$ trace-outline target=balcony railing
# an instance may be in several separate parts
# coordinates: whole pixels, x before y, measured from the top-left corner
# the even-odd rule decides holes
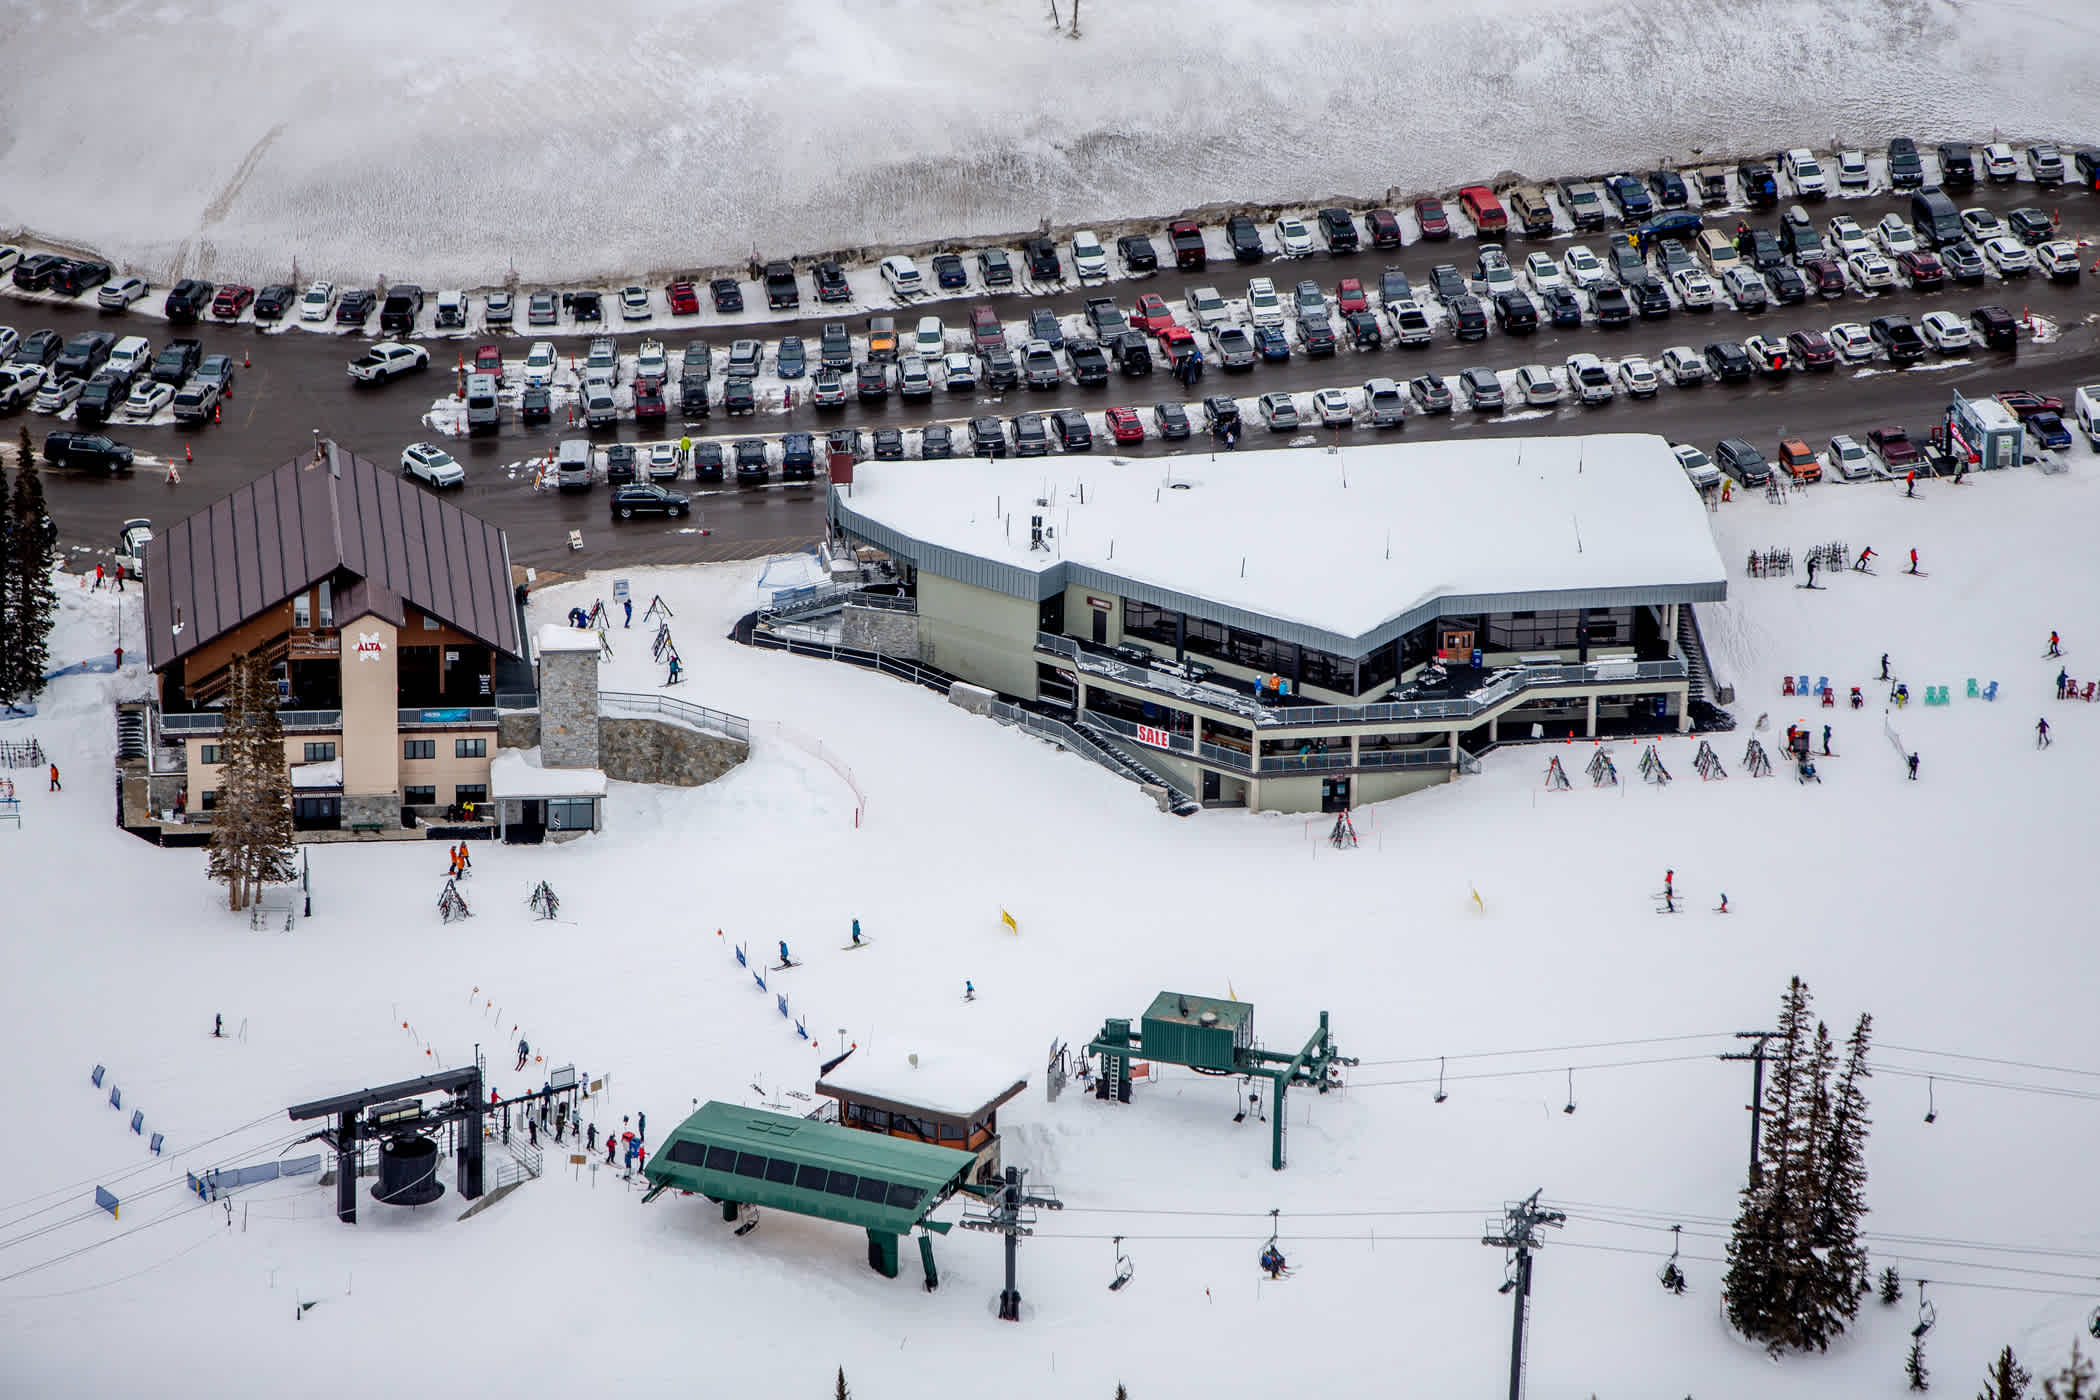
[[[1349,706],[1265,706],[1228,687],[1211,682],[1192,681],[1083,647],[1072,638],[1039,632],[1035,650],[1067,658],[1081,673],[1099,676],[1188,703],[1235,714],[1261,727],[1294,727],[1341,724],[1402,723],[1475,719],[1526,690],[1621,682],[1637,685],[1687,679],[1688,666],[1681,658],[1649,661],[1603,661],[1590,663],[1509,667],[1494,674],[1485,685],[1465,696],[1434,700],[1392,701]]]
[[[158,724],[163,733],[180,737],[218,733],[224,730],[225,714],[219,711],[184,713],[163,713]],[[343,712],[339,709],[329,710],[279,710],[278,718],[285,731],[335,731],[341,729]]]

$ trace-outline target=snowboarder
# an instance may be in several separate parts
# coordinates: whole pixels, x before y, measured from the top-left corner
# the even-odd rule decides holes
[[[853,946],[859,946],[863,943],[860,922],[856,917],[852,922],[851,938]]]
[[[62,791],[58,766],[54,763],[49,766],[49,791],[54,792]]]
[[[214,1038],[223,1038],[223,1014],[215,1014],[214,1021],[214,1030],[212,1034]]]
[[[1906,497],[1915,498],[1915,469],[1911,469],[1906,475]]]
[[[623,624],[623,629],[631,629],[632,607],[632,597],[623,600],[624,613]]]
[[[1869,563],[1875,555],[1875,551],[1870,546],[1864,548],[1853,566],[1854,571],[1865,573],[1869,571]]]
[[[1881,654],[1881,669],[1879,679],[1886,681],[1891,679],[1889,668],[1889,657],[1887,653]]]
[[[1918,559],[1918,552],[1914,546],[1909,552],[1909,556],[1910,566],[1908,572],[1914,575],[1919,574]]]
[[[2065,697],[2069,681],[2067,668],[2060,668],[2056,682],[2057,698],[2062,701]]]
[[[2037,738],[2036,745],[2037,749],[2049,747],[2053,742],[2050,737],[2048,723],[2045,717],[2038,719],[2036,729]]]
[[[1908,755],[1906,759],[1909,779],[1915,781],[1918,775],[1919,755],[1915,752]]]
[[[1815,581],[1818,564],[1817,558],[1812,554],[1807,561],[1807,587],[1812,589],[1816,586]]]
[[[1825,724],[1822,730],[1822,752],[1824,756],[1831,756],[1830,742],[1832,733],[1832,726]]]
[[[973,981],[966,980],[964,999],[966,1001],[974,1001],[975,995]]]
[[[2056,657],[2061,657],[2059,634],[2053,629],[2049,636],[2047,656]]]
[[[516,1069],[520,1071],[524,1069],[529,1053],[529,1044],[522,1037],[517,1046],[517,1060]]]

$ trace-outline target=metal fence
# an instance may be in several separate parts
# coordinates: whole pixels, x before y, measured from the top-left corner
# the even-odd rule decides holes
[[[992,701],[986,712],[995,719],[1018,727],[1079,754],[1129,780],[1141,784],[1155,784],[1170,789],[1188,801],[1196,800],[1183,785],[1088,737],[1082,730],[1062,721],[1021,709],[1007,702]],[[1088,714],[1086,722],[1109,718]]]
[[[870,651],[833,644],[776,637],[761,631],[753,631],[750,644],[758,648],[783,650],[790,654],[838,661],[925,686],[945,695],[954,681],[953,677],[935,669]]]
[[[659,715],[677,720],[699,729],[715,732],[749,744],[751,722],[745,717],[678,700],[672,697],[633,693],[600,691],[598,696],[600,714],[613,713]]]
[[[496,710],[536,710],[539,706],[539,693],[535,690],[516,692],[498,692],[493,696]]]
[[[510,1162],[490,1162],[485,1166],[484,1189],[490,1191],[540,1177],[543,1169],[543,1153],[522,1140],[501,1144],[501,1150],[509,1154]]]
[[[222,732],[226,721],[223,711],[161,714],[159,726],[162,732],[187,736]],[[278,719],[285,730],[325,731],[341,729],[343,711],[331,710],[278,710]]]

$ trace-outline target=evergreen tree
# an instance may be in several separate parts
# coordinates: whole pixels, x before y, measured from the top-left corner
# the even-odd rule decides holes
[[[295,879],[289,775],[280,720],[267,664],[252,654],[243,654],[232,663],[224,730],[225,760],[213,816],[210,875],[228,885],[229,908],[238,912],[259,895],[261,885]]]
[[[1929,1390],[1929,1372],[1924,1361],[1923,1350],[1923,1339],[1921,1337],[1914,1340],[1906,1361],[1905,1369],[1910,1391],[1921,1392]]]
[[[11,509],[0,508],[0,702],[13,697],[19,689],[18,679],[20,672],[14,645],[15,630],[11,592],[7,585],[13,574],[14,536]],[[9,478],[4,465],[0,463],[0,502],[7,501]]]
[[[834,1400],[850,1400],[850,1393],[841,1365],[838,1369],[834,1396]]]
[[[2012,1348],[2007,1344],[1987,1373],[1985,1388],[1979,1392],[1977,1400],[2023,1400],[2031,1379],[2030,1374],[2016,1359]]]
[[[27,428],[22,431],[23,450],[14,477],[9,503],[9,543],[4,587],[10,619],[6,699],[32,698],[41,692],[49,661],[49,636],[57,611],[57,596],[50,577],[53,564],[52,531],[45,503],[41,477],[28,450]]]
[[[2082,1357],[2078,1343],[2074,1340],[2071,1360],[2056,1376],[2043,1380],[2043,1393],[2047,1400],[2094,1400],[2100,1393],[2094,1386],[2094,1369],[2091,1363]]]
[[[1831,1094],[1832,1110],[1828,1132],[1822,1144],[1816,1221],[1809,1241],[1820,1257],[1826,1276],[1824,1296],[1836,1332],[1857,1316],[1859,1297],[1870,1289],[1867,1255],[1860,1241],[1860,1221],[1869,1210],[1864,1202],[1866,1134],[1870,1125],[1863,1081],[1872,1076],[1867,1064],[1872,1018],[1863,1012],[1848,1040],[1844,1067]]]
[[[1795,1261],[1806,1150],[1805,1109],[1808,1099],[1810,993],[1800,978],[1794,977],[1783,999],[1778,1030],[1768,1054],[1759,1180],[1743,1188],[1740,1209],[1727,1250],[1730,1262],[1724,1281],[1727,1314],[1732,1325],[1745,1336],[1765,1343],[1774,1354],[1787,1347],[1802,1345],[1791,1321],[1797,1266]]]
[[[1899,1301],[1903,1295],[1902,1283],[1894,1265],[1885,1266],[1880,1276],[1879,1291],[1880,1301],[1885,1305],[1892,1305]]]
[[[1119,1383],[1113,1400],[1128,1400],[1127,1392],[1123,1384]]]

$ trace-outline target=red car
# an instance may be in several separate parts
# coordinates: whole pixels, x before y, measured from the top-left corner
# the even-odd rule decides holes
[[[1914,289],[1927,289],[1940,287],[1944,283],[1945,277],[1943,266],[1934,253],[1924,250],[1910,250],[1897,255],[1896,262]]]
[[[973,347],[980,353],[995,349],[1006,349],[1005,331],[996,311],[990,305],[979,305],[972,308],[970,315],[970,325]]]
[[[1158,337],[1162,351],[1171,366],[1178,367],[1185,358],[1196,351],[1195,338],[1189,329],[1178,324],[1171,324],[1158,331]]]
[[[1402,226],[1394,211],[1384,208],[1377,208],[1370,211],[1365,217],[1373,249],[1387,249],[1400,247],[1403,241]]]
[[[1912,468],[1922,460],[1922,455],[1916,444],[1909,438],[1906,430],[1899,426],[1885,426],[1871,430],[1868,434],[1869,442],[1890,469]]]
[[[211,313],[214,318],[225,320],[236,320],[255,298],[255,289],[249,286],[234,284],[221,287],[211,304]]]
[[[500,348],[494,344],[484,344],[476,348],[470,373],[495,375],[500,381],[503,376],[503,362]]]
[[[660,421],[667,418],[667,404],[660,385],[651,379],[641,379],[636,381],[634,389],[634,414],[637,422],[656,420]]]
[[[697,314],[699,307],[697,288],[689,281],[673,281],[666,286],[666,296],[671,313],[675,315]]]
[[[1451,235],[1450,224],[1442,200],[1436,197],[1425,196],[1414,201],[1414,211],[1424,239],[1435,240],[1448,239]]]
[[[1368,310],[1368,301],[1360,280],[1356,278],[1344,278],[1339,281],[1337,287],[1337,302],[1339,313],[1345,316],[1351,312]]]
[[[1130,444],[1141,443],[1145,436],[1143,425],[1136,411],[1128,407],[1111,407],[1105,413],[1106,426],[1114,441],[1119,444]]]
[[[1138,298],[1135,315],[1131,318],[1133,325],[1147,332],[1156,334],[1175,323],[1175,318],[1160,295],[1147,292]]]
[[[1808,369],[1825,370],[1834,369],[1837,362],[1836,350],[1826,335],[1817,330],[1799,330],[1787,336],[1787,346],[1797,363]]]
[[[1847,288],[1845,276],[1837,261],[1826,256],[1809,256],[1799,260],[1799,268],[1802,274],[1812,285],[1820,297],[1840,297],[1845,295]]]
[[[2023,422],[2039,413],[2047,412],[2061,414],[2063,407],[2063,401],[2057,396],[2039,394],[2032,391],[2017,390],[1998,393],[1994,398]]]

